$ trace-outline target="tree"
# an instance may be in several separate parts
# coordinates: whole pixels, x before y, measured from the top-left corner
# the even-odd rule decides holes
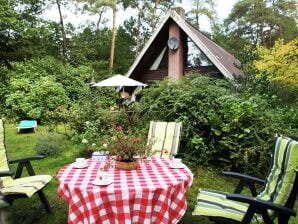
[[[297,18],[297,3],[293,0],[239,0],[234,6],[228,18],[225,22],[227,28],[230,34],[231,34],[237,38],[241,37],[249,40],[254,45],[260,44],[261,46],[271,47],[278,38],[283,38],[288,41],[294,38],[298,35],[298,30],[296,18]]]
[[[175,0],[153,0],[154,4],[153,8],[152,6],[151,8],[149,4],[148,7],[151,12],[151,26],[152,32],[154,32],[156,28],[156,24],[157,25],[160,18],[157,16],[159,8],[162,11],[168,10],[170,8],[171,4],[174,4]]]
[[[49,75],[33,81],[33,83],[28,79],[24,78],[20,79],[13,79],[10,84],[10,93],[6,99],[7,111],[9,115],[20,118],[24,118],[43,119],[47,120],[48,117],[54,118],[53,113],[57,115],[60,111],[59,107],[60,108],[66,108],[68,101],[65,91],[63,88],[62,84],[55,82]]]
[[[271,49],[267,49],[264,47],[260,46],[256,49],[260,59],[254,61],[254,65],[258,72],[257,77],[260,78],[264,76],[269,80],[286,85],[294,89],[298,90],[298,56],[297,58],[298,52],[298,38],[297,38],[285,44],[283,40],[278,40],[275,44]]]
[[[101,19],[101,16],[103,12],[102,10],[106,8],[111,8],[112,10],[112,30],[111,45],[110,56],[109,73],[111,74],[113,69],[114,63],[115,46],[116,30],[116,18],[117,4],[117,0],[95,0],[97,1],[91,0],[76,0],[79,2],[84,2],[86,3],[84,7],[86,9],[92,13],[99,13],[100,16],[98,21],[102,20]],[[96,23],[99,24],[99,23],[100,22]],[[99,25],[96,26],[99,27]]]
[[[142,19],[144,16],[144,11],[146,7],[146,2],[138,0],[126,0],[128,1],[123,1],[123,4],[125,9],[129,6],[130,6],[134,9],[136,9],[137,13],[137,18],[136,23],[137,21],[136,32],[136,56],[139,54],[141,46],[141,23]]]
[[[62,40],[62,60],[65,64],[66,60],[66,54],[67,48],[66,35],[64,26],[64,22],[62,13],[61,8],[61,3],[60,5],[61,1],[60,0],[56,0],[56,4],[58,9],[60,21],[61,30]]]
[[[214,0],[194,0],[194,5],[195,7],[191,10],[189,14],[192,15],[194,15],[195,24],[198,30],[200,28],[199,21],[199,17],[202,16],[206,16],[210,21],[213,26],[216,16],[215,5]]]

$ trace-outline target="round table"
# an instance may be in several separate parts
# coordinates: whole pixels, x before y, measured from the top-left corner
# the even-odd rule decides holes
[[[109,224],[139,224],[154,223],[158,224],[163,223],[178,223],[185,213],[187,206],[185,193],[192,184],[193,176],[191,172],[186,166],[180,169],[169,168],[170,160],[160,158],[147,162],[140,162],[138,169],[128,171],[115,169],[115,168],[109,170],[109,176],[114,180],[111,184],[103,186],[92,185],[92,182],[96,177],[103,162],[99,161],[87,160],[88,167],[81,169],[74,168],[72,163],[65,166],[57,173],[58,185],[58,195],[69,204],[68,223],[72,223],[77,224],[81,223],[88,224],[98,223]]]

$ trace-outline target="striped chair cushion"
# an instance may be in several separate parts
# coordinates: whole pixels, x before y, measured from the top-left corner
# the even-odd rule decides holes
[[[274,153],[273,162],[271,166],[271,170],[266,180],[265,189],[256,197],[265,200],[269,200],[275,203],[280,205],[284,205],[288,198],[292,188],[294,180],[295,180],[298,163],[298,142],[287,138],[281,137],[276,138]]]
[[[3,186],[0,190],[0,191],[3,195],[18,194],[24,194],[28,197],[30,197],[36,192],[42,188],[48,183],[49,183],[52,178],[50,175],[34,175],[36,176],[31,176],[19,178],[14,180],[8,184]]]
[[[4,136],[4,127],[2,119],[0,119],[0,172],[3,171],[8,171],[10,170],[8,164],[8,160],[6,155]],[[2,184],[6,184],[10,183],[13,179],[10,177],[0,177],[0,188]]]
[[[292,189],[296,174],[298,162],[298,142],[284,137],[277,137],[274,148],[274,155],[270,173],[268,176],[264,189],[257,197],[263,200],[269,200],[277,204],[281,205],[285,204]],[[226,199],[226,193],[208,190],[200,190],[197,199],[197,204],[192,215],[197,215],[217,217],[221,217],[237,221],[241,221],[248,208],[248,204],[246,204]],[[252,221],[257,223],[262,221],[262,217],[259,215],[255,215]],[[276,214],[269,210],[269,215],[274,218]]]
[[[181,122],[178,123],[174,122],[161,122],[151,121],[149,130],[148,135],[148,144],[151,144],[151,149],[153,157],[154,156],[160,157],[167,158],[171,157],[171,155],[177,153],[180,139]]]
[[[241,221],[244,215],[248,208],[248,204],[241,203],[226,199],[226,195],[227,193],[215,191],[204,189],[205,190],[200,189],[197,200],[197,204],[193,213],[193,215],[211,216],[222,217],[229,219],[232,219],[237,221]]]

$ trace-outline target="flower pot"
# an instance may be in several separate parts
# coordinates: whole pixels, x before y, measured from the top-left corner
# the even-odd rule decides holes
[[[122,170],[133,170],[137,169],[138,165],[139,165],[138,161],[127,162],[115,161],[115,168]]]

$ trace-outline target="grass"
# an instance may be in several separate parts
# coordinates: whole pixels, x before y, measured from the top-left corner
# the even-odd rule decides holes
[[[54,156],[50,156],[40,161],[33,161],[32,164],[37,174],[49,174],[53,176],[53,179],[45,189],[45,193],[49,200],[52,207],[52,213],[48,214],[44,212],[36,220],[33,224],[43,224],[47,223],[58,224],[62,224],[67,223],[68,210],[68,206],[57,194],[57,181],[55,178],[56,174],[62,166],[70,163],[81,154],[80,150],[66,140],[62,142],[64,150],[58,155]],[[202,167],[191,167],[194,175],[194,179],[192,187],[187,191],[187,199],[188,209],[180,224],[186,224],[201,223],[205,224],[212,223],[207,219],[203,217],[193,216],[191,214],[196,203],[196,196],[199,188],[209,188],[228,192],[232,192],[237,182],[232,181],[221,176],[215,171],[210,168]],[[34,149],[38,136],[44,133],[48,132],[47,127],[39,125],[37,133],[30,132],[21,134],[16,134],[16,124],[5,124],[5,138],[8,158],[14,159],[37,154]],[[38,206],[39,200],[35,194],[31,199],[20,199],[15,201],[12,206],[9,207],[9,223],[21,223],[32,210]],[[298,223],[298,218],[291,217],[290,224]],[[15,170],[17,166],[12,166],[10,169]],[[298,203],[295,204],[296,212],[298,207]]]

